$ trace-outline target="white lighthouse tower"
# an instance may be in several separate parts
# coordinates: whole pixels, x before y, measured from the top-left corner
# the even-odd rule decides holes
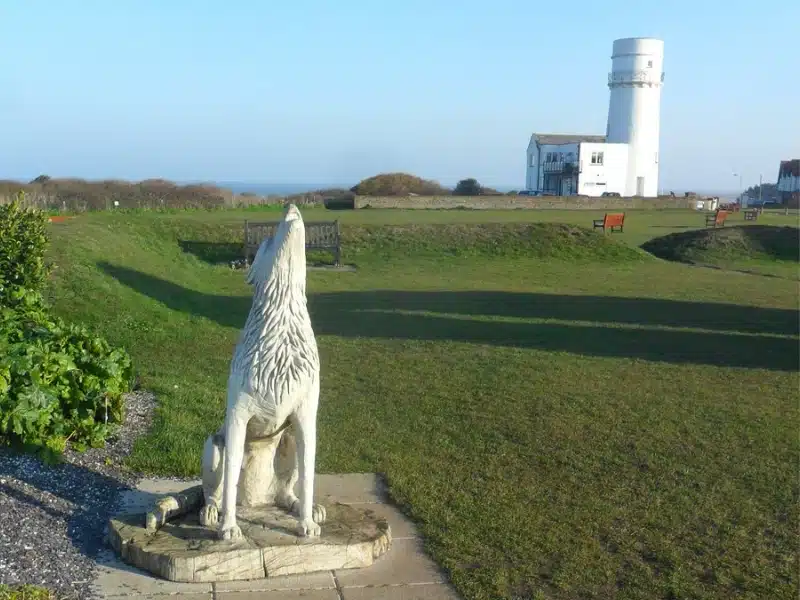
[[[608,77],[610,92],[606,139],[607,143],[628,144],[627,171],[624,196],[656,197],[658,192],[660,120],[660,97],[664,78],[663,65],[664,41],[652,38],[625,38],[613,41],[612,70]]]

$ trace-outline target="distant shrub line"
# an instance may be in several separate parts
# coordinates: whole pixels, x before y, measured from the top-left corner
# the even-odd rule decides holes
[[[54,179],[40,177],[30,182],[0,181],[0,204],[10,203],[22,192],[26,206],[50,212],[84,212],[88,211],[145,209],[156,210],[213,209],[274,205],[280,206],[288,201],[303,205],[321,205],[326,196],[334,197],[338,194],[347,193],[347,190],[332,190],[287,196],[258,196],[254,194],[235,194],[229,190],[211,185],[180,185],[164,180],[149,180],[138,182],[112,181],[87,181],[79,179]]]
[[[26,205],[46,211],[68,213],[107,210],[128,210],[143,209],[165,211],[200,209],[252,208],[283,205],[289,203],[305,206],[326,206],[330,208],[352,208],[355,196],[385,196],[502,195],[495,190],[482,186],[474,179],[464,179],[452,190],[435,182],[404,173],[386,173],[365,179],[350,189],[336,188],[283,196],[279,195],[260,196],[252,193],[235,194],[231,190],[208,184],[181,185],[162,179],[153,179],[136,182],[115,180],[91,181],[73,178],[57,179],[42,175],[28,183],[13,181],[0,181],[0,204],[10,203],[19,193],[24,193]]]
[[[9,204],[0,206],[0,443],[34,451],[50,459],[63,452],[69,443],[78,450],[102,445],[115,426],[123,420],[123,393],[131,389],[133,378],[131,359],[124,350],[111,347],[105,339],[91,334],[84,326],[67,323],[52,314],[41,293],[49,271],[44,259],[48,242],[46,234],[46,216],[39,210],[26,207],[22,193]]]

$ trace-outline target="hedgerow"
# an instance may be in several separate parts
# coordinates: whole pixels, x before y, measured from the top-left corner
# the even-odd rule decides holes
[[[47,245],[46,218],[40,211],[21,208],[21,198],[0,208],[0,443],[21,447],[49,455],[56,455],[64,451],[69,443],[77,450],[102,446],[113,429],[123,418],[123,394],[132,388],[133,372],[130,357],[124,349],[112,347],[107,341],[80,325],[67,323],[50,313],[41,291],[48,272],[44,258]]]

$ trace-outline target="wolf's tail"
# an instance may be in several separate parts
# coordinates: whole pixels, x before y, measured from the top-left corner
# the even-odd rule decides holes
[[[187,514],[193,511],[198,510],[203,506],[204,500],[203,485],[197,485],[177,493],[162,498],[156,501],[154,508],[146,514],[146,530],[153,533],[165,524],[170,519]]]

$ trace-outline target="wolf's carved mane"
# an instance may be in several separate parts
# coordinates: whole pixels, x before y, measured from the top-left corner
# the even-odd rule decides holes
[[[284,247],[272,256],[274,261],[289,261],[286,265],[271,269],[266,281],[259,281],[255,273],[248,277],[255,287],[252,306],[237,346],[230,371],[239,375],[245,388],[262,400],[272,399],[276,408],[302,384],[315,377],[319,370],[319,356],[307,306],[305,290],[305,265],[301,264],[304,273],[298,278],[292,271],[292,257],[286,256],[292,247]],[[253,262],[253,270],[257,267],[257,261],[267,257],[262,255]]]

